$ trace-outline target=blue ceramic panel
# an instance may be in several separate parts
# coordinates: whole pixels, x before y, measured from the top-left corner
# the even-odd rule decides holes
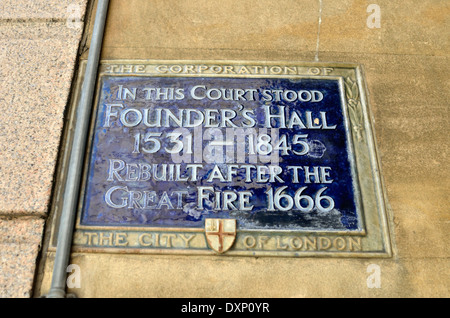
[[[203,227],[205,218],[236,218],[239,229],[354,231],[361,229],[358,186],[355,175],[352,148],[340,84],[337,79],[320,79],[184,77],[136,77],[104,76],[101,81],[88,167],[81,220],[81,225],[194,228]]]

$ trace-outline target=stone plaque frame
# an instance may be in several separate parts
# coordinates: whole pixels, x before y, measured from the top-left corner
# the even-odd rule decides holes
[[[100,62],[97,80],[96,95],[92,114],[97,112],[101,79],[105,76],[130,77],[219,77],[242,78],[277,78],[296,79],[305,78],[332,79],[338,81],[354,157],[354,177],[359,186],[358,200],[361,225],[357,231],[236,229],[234,245],[220,256],[352,257],[390,257],[392,253],[386,207],[386,203],[372,123],[372,119],[368,103],[362,67],[356,64],[340,63],[294,62],[226,61],[171,61],[149,60],[105,60]],[[87,171],[93,139],[94,120],[91,120],[90,136],[87,147],[84,171],[72,247],[72,251],[77,252],[178,254],[185,255],[218,255],[208,245],[205,228],[198,228],[115,226],[93,226],[83,225],[80,221],[83,200],[86,189]],[[65,174],[69,141],[71,137],[70,128],[73,124],[83,76],[86,62],[80,64],[78,80],[75,86],[65,143],[57,184],[61,184]],[[59,194],[64,191],[57,185],[54,206],[55,221],[50,242],[49,250],[53,252],[56,248],[57,226],[61,204]]]

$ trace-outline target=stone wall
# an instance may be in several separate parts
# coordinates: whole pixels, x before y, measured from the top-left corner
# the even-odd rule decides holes
[[[406,3],[385,0],[371,1],[358,0],[260,1],[179,1],[111,0],[102,54],[102,59],[156,59],[306,61],[355,62],[364,66],[388,202],[394,257],[386,259],[248,258],[80,254],[73,254],[72,262],[82,267],[82,289],[73,291],[82,297],[211,297],[449,297],[449,291],[449,178],[448,160],[449,142],[449,26],[450,6],[447,1],[413,0]],[[48,213],[60,140],[81,31],[67,26],[67,4],[78,3],[84,11],[86,1],[67,0],[47,2],[3,1],[0,10],[0,59],[2,63],[0,95],[0,143],[2,147],[2,159],[0,163],[0,192],[2,196],[0,208],[0,295],[4,297],[30,297],[37,258]],[[36,294],[46,294],[51,280],[52,254],[49,254]],[[379,5],[381,12],[381,28],[369,28],[367,6],[372,3]],[[369,288],[367,284],[368,268],[373,263],[381,269],[381,288]]]
[[[0,2],[0,101],[0,195],[0,297],[31,297],[37,260],[43,237],[44,225],[48,215],[54,176],[67,103],[76,62],[79,43],[83,29],[83,19],[87,0],[41,1],[16,1],[6,0]]]

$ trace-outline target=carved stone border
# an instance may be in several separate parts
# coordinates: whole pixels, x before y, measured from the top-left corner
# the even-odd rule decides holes
[[[345,257],[390,257],[392,253],[384,192],[373,132],[371,117],[361,65],[347,63],[284,62],[252,61],[164,61],[142,60],[112,60],[100,62],[97,86],[102,76],[155,76],[186,77],[226,77],[311,78],[336,79],[341,82],[342,94],[351,132],[356,169],[360,190],[362,212],[363,231],[355,232],[248,230],[238,230],[234,246],[223,255],[232,256]],[[177,254],[213,255],[215,253],[208,246],[203,229],[126,227],[90,227],[80,225],[78,212],[78,219],[73,239],[73,251],[80,252]],[[69,121],[69,131],[65,139],[71,139],[70,128],[73,121],[76,103],[81,86],[79,81],[76,86]],[[54,238],[58,226],[53,226],[49,250],[55,250]],[[63,170],[57,179],[56,197],[61,191],[61,180],[64,176]],[[58,210],[61,204],[57,198],[53,207],[55,220],[58,221]],[[82,61],[79,73],[79,79],[83,77],[85,63]],[[68,149],[63,149],[61,169],[64,170],[65,153]],[[79,213],[82,208],[80,199]],[[81,198],[85,189],[81,189]]]

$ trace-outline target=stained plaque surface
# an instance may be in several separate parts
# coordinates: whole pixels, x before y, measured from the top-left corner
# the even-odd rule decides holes
[[[73,248],[93,251],[207,254],[236,255],[318,256],[389,255],[390,251],[383,194],[360,67],[355,65],[339,64],[140,61],[106,61],[101,64],[88,148]]]

